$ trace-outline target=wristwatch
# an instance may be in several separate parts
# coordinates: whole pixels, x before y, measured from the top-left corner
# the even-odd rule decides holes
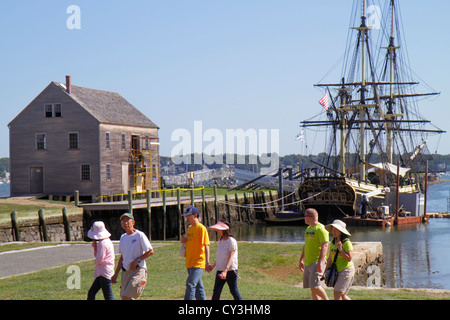
[[[141,261],[141,260],[138,256],[137,260],[139,264]]]

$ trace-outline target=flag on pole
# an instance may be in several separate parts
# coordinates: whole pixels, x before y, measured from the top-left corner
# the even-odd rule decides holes
[[[325,94],[319,101],[319,105],[320,104],[322,105],[324,109],[328,111],[328,95],[326,91]]]

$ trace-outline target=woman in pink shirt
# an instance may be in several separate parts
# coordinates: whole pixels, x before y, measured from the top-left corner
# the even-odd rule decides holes
[[[88,300],[94,300],[97,293],[101,288],[105,299],[106,300],[114,300],[112,289],[111,278],[114,274],[115,255],[113,243],[110,239],[111,234],[107,231],[103,222],[97,220],[87,234],[89,238],[93,239],[92,245],[94,249],[95,262],[94,281],[88,293]]]

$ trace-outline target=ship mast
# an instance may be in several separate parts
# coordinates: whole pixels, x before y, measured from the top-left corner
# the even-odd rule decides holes
[[[359,114],[360,126],[360,168],[359,172],[361,181],[365,181],[365,133],[366,111],[367,106],[365,101],[366,83],[366,78],[365,80],[366,72],[365,60],[366,50],[366,42],[368,31],[373,28],[366,25],[366,0],[363,0],[363,5],[362,12],[361,23],[360,27],[356,27],[352,28],[358,30],[360,35],[361,51],[361,80],[360,97],[360,101],[359,105],[354,106],[358,109]]]
[[[394,68],[395,58],[396,54],[395,51],[401,47],[394,45],[395,11],[395,5],[394,0],[391,0],[391,31],[390,42],[388,47],[383,47],[383,49],[387,49],[388,51],[390,67],[390,93],[388,103],[388,109],[385,115],[385,120],[392,120],[396,117],[401,117],[401,114],[393,114],[394,94],[393,86],[394,82]],[[389,163],[393,163],[393,138],[394,132],[393,128],[392,121],[387,121],[386,125],[387,143],[386,152]]]
[[[384,61],[382,66],[373,60],[374,56],[370,43],[370,39],[372,27],[367,17],[371,15],[367,0],[358,0],[359,4],[354,14],[361,17],[360,25],[351,28],[356,36],[356,41],[350,45],[357,44],[352,57],[348,56],[348,60],[343,71],[348,73],[346,78],[343,73],[342,81],[338,83],[325,83],[315,84],[316,87],[326,87],[331,98],[332,105],[327,112],[327,120],[311,120],[302,121],[302,127],[331,127],[333,131],[328,152],[329,156],[325,164],[332,167],[334,172],[366,182],[366,162],[376,161],[381,163],[388,168],[387,163],[393,164],[394,150],[398,151],[399,156],[402,160],[402,165],[412,168],[418,167],[412,163],[414,159],[405,157],[415,148],[420,147],[419,152],[424,148],[424,135],[431,134],[440,134],[446,132],[436,128],[425,127],[425,124],[430,122],[418,116],[417,112],[410,112],[417,97],[440,94],[438,93],[415,93],[411,88],[419,83],[408,79],[404,79],[399,72],[405,70],[405,66],[399,66],[403,61],[396,43],[400,43],[400,27],[397,20],[398,3],[393,0],[389,0],[390,13],[385,17],[391,21],[379,24],[389,30],[381,34],[388,36],[388,47],[376,45],[376,54],[380,48],[384,50]],[[335,100],[331,95],[330,87],[339,92]],[[384,174],[384,183],[389,184],[391,176]],[[340,144],[336,143],[338,139],[337,130],[340,134]],[[415,139],[422,134],[421,142]],[[377,67],[382,72],[379,76],[377,72]],[[337,154],[337,158],[332,156],[335,150]],[[335,105],[335,101],[339,101],[340,105]],[[350,47],[346,47],[350,54]]]
[[[361,181],[365,181],[365,122],[364,124],[366,111],[364,106],[365,104],[365,93],[366,89],[365,70],[365,44],[367,33],[369,29],[366,25],[366,0],[363,0],[363,11],[361,27],[361,57],[362,69],[361,97],[361,104],[359,108],[359,117],[361,122],[360,129],[360,163],[361,161],[360,170],[360,177]]]

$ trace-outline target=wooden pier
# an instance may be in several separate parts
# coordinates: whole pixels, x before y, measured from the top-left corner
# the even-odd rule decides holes
[[[199,209],[199,220],[206,226],[214,224],[219,220],[226,220],[234,225],[252,223],[261,221],[280,210],[277,191],[250,191],[241,193],[220,195],[214,189],[214,195],[205,195],[204,189],[201,189],[201,196],[195,195],[193,191],[187,196],[182,196],[179,189],[163,190],[157,193],[158,197],[151,197],[149,192],[139,195],[140,199],[135,199],[136,195],[130,194],[119,197],[105,197],[103,202],[95,203],[78,203],[79,207],[83,208],[84,213],[83,218],[86,232],[95,221],[102,220],[112,235],[112,239],[118,240],[123,232],[119,220],[120,215],[127,211],[133,213],[136,223],[136,228],[144,232],[151,239],[157,240],[180,239],[181,235],[185,233],[187,227],[182,214],[187,206],[194,205]]]

